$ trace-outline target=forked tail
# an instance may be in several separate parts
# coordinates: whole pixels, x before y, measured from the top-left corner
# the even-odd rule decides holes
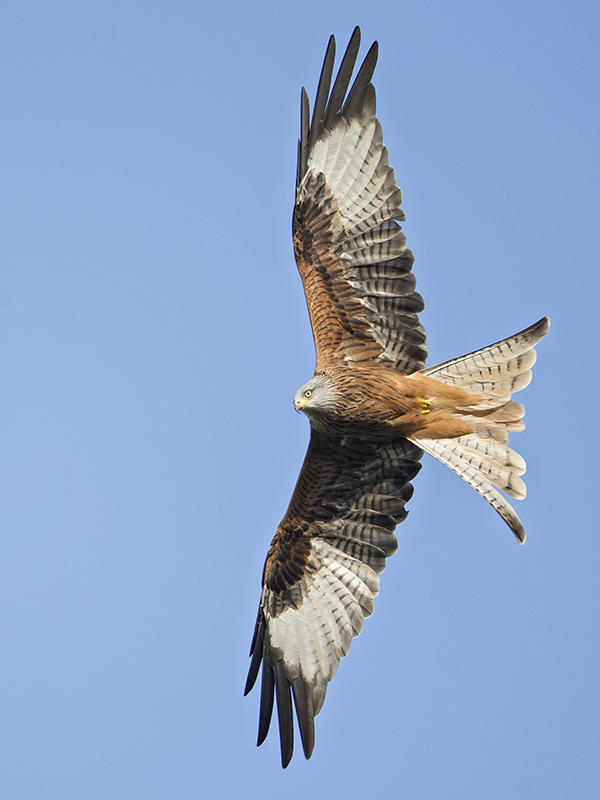
[[[518,515],[498,490],[522,500],[527,492],[521,476],[525,471],[525,462],[520,455],[507,446],[509,433],[523,430],[524,407],[511,399],[512,393],[524,388],[531,381],[531,368],[537,359],[534,347],[549,329],[549,319],[544,317],[532,326],[508,338],[477,351],[422,370],[421,374],[478,395],[482,398],[477,404],[456,409],[462,420],[470,425],[473,432],[453,438],[442,439],[416,438],[411,441],[449,467],[474,488],[503,518],[522,544],[525,539],[525,531]]]

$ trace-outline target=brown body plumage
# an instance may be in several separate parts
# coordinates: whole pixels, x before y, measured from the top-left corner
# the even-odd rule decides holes
[[[315,374],[330,378],[337,401],[328,414],[323,413],[311,414],[309,403],[304,409],[314,424],[325,430],[341,433],[351,431],[366,436],[392,440],[402,437],[442,438],[453,437],[472,432],[472,428],[463,418],[467,410],[472,410],[482,398],[478,395],[419,374],[403,375],[390,368],[375,364],[354,364],[344,367],[331,367]]]
[[[301,124],[293,234],[295,256],[304,287],[316,348],[316,374],[296,394],[295,405],[311,419],[311,440],[288,510],[276,531],[265,562],[261,600],[251,651],[252,659],[245,692],[251,690],[263,662],[258,744],[267,735],[275,697],[277,702],[283,767],[290,761],[293,747],[292,694],[306,758],[314,746],[314,717],[322,706],[327,684],[372,609],[385,559],[396,550],[395,525],[404,519],[423,450],[452,468],[496,509],[522,543],[526,534],[518,517],[499,489],[516,498],[525,497],[524,460],[507,446],[509,434],[522,429],[524,409],[510,395],[528,384],[535,359],[534,346],[549,328],[545,318],[520,333],[468,355],[426,369],[425,332],[417,317],[423,306],[412,271],[413,258],[397,220],[402,220],[401,195],[382,143],[381,127],[375,116],[375,95],[371,80],[377,57],[376,42],[369,51],[349,92],[348,88],[359,46],[359,30],[355,29],[330,92],[335,48],[331,37],[323,66],[311,121],[306,92],[302,89]]]

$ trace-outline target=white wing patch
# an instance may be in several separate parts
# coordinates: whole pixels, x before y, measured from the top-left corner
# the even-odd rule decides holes
[[[323,539],[314,539],[306,575],[301,582],[305,584],[303,602],[298,608],[289,607],[276,616],[271,615],[270,591],[264,588],[262,601],[267,619],[267,645],[272,661],[281,661],[287,678],[292,683],[299,678],[312,690],[314,714],[318,713],[324,700],[326,685],[334,676],[341,658],[348,653],[352,638],[360,633],[364,618],[373,612],[375,598],[379,590],[379,578],[377,572],[360,561],[339,551]]]

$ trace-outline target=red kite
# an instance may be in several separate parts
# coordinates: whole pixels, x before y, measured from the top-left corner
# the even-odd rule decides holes
[[[530,383],[535,345],[549,329],[547,317],[509,338],[469,354],[426,368],[425,332],[417,317],[424,305],[412,273],[413,257],[401,228],[401,193],[389,164],[375,107],[375,92],[371,80],[377,57],[377,42],[372,45],[348,93],[359,45],[360,32],[356,27],[330,90],[336,42],[330,37],[310,122],[307,91],[301,93],[301,119],[293,229],[295,257],[304,287],[316,348],[316,374],[295,394],[295,408],[310,417],[310,443],[288,510],[276,531],[265,561],[261,601],[251,649],[252,659],[245,691],[250,692],[263,662],[258,745],[266,738],[276,696],[283,767],[289,763],[293,749],[292,696],[305,755],[309,759],[314,745],[314,718],[322,706],[328,684],[366,617],[372,612],[386,558],[398,548],[393,528],[404,519],[423,450],[458,473],[499,513],[521,543],[526,533],[515,511],[498,490],[518,499],[525,498],[524,460],[507,445],[509,434],[523,429],[524,408],[510,396]]]

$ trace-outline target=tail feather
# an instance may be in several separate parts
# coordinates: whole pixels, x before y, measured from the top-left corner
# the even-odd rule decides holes
[[[514,401],[509,401],[493,411],[485,410],[485,420],[501,423],[508,423],[519,422],[523,417],[525,413],[524,407],[521,403]]]
[[[414,438],[413,442],[454,471],[475,489],[503,518],[522,544],[525,539],[525,531],[521,522],[509,503],[497,490],[501,490],[518,499],[526,497],[526,487],[520,476],[525,472],[526,466],[524,459],[507,445],[509,434],[523,429],[524,407],[511,399],[511,394],[525,387],[531,381],[531,368],[537,359],[533,347],[548,331],[550,320],[543,318],[530,327],[513,336],[470,354],[427,368],[420,373],[481,396],[481,400],[475,405],[457,408],[456,413],[472,427],[472,433],[445,439]]]
[[[480,394],[486,399],[488,407],[509,401],[511,393],[525,388],[531,380],[531,369],[536,359],[536,354],[533,348],[549,329],[549,320],[545,317],[530,327],[513,336],[471,353],[422,370],[422,374],[434,377],[438,380]],[[483,403],[478,408],[484,408]]]
[[[487,369],[494,369],[494,365],[506,365],[531,350],[535,345],[547,332],[549,328],[549,319],[544,317],[531,326],[512,336],[481,349],[422,370],[422,374],[433,376],[446,383],[453,383],[462,387],[464,379],[468,380],[480,369],[483,374],[491,374]],[[526,368],[533,365],[535,359]]]
[[[455,456],[448,444],[459,440],[446,439],[448,440],[414,440],[415,443],[425,451],[452,469],[474,489],[496,510],[509,526],[520,543],[524,543],[526,536],[524,528],[518,516],[510,504],[497,490],[487,476],[474,466],[460,457],[460,449]]]
[[[518,475],[524,474],[526,470],[526,464],[524,460],[518,453],[507,446],[491,438],[477,435],[466,435],[450,441],[459,442],[463,451],[481,459],[496,465],[500,468],[509,468]]]

